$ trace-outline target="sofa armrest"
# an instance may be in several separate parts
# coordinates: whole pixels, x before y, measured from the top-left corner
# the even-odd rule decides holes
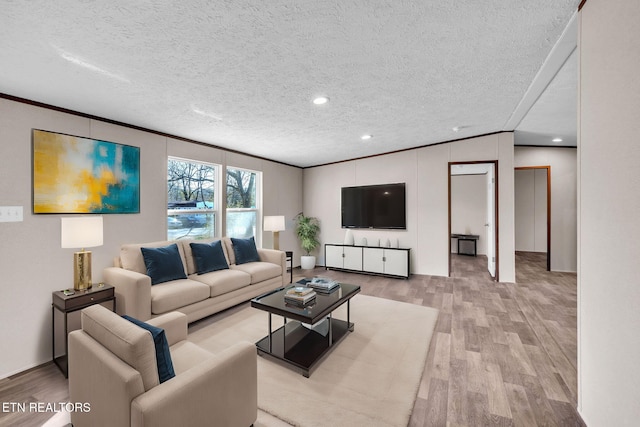
[[[71,411],[71,422],[76,426],[107,425],[117,427],[130,425],[131,400],[144,393],[144,386],[140,373],[105,348],[82,330],[76,330],[69,333],[68,340],[69,350],[68,354],[69,378],[69,396],[72,402],[84,402],[90,405],[90,411]]]
[[[268,262],[280,265],[285,265],[285,271],[286,273],[285,256],[285,252],[283,251],[271,249],[258,248],[257,250],[260,260],[264,262]]]
[[[171,379],[157,386],[133,400],[131,407],[131,426],[146,426],[207,425],[248,426],[254,423],[257,417],[257,358],[255,345],[244,341],[233,346]]]
[[[109,267],[104,269],[103,276],[105,282],[115,287],[116,301],[116,312],[121,315],[125,314],[140,320],[145,321],[151,318],[151,278],[147,275],[117,267]]]
[[[188,330],[188,325],[187,316],[181,312],[173,312],[167,313],[148,320],[147,323],[165,330],[165,333],[169,347],[180,341],[187,340]]]
[[[257,249],[260,260],[264,262],[268,262],[276,264],[280,266],[282,270],[282,281],[283,285],[289,283],[287,279],[286,280],[287,274],[286,255],[284,251],[269,249],[259,248]]]

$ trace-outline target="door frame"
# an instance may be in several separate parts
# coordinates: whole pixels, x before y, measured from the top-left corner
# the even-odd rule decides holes
[[[529,166],[515,167],[514,170],[525,170],[546,169],[547,173],[547,188],[546,192],[547,198],[547,210],[546,214],[547,218],[547,268],[546,266],[547,271],[551,271],[551,168],[550,164],[545,166]],[[514,185],[515,183],[515,174],[514,176]],[[514,218],[514,225],[515,223],[515,216]]]
[[[494,186],[495,202],[494,206],[495,210],[494,214],[495,218],[495,274],[494,281],[499,282],[499,191],[499,185],[498,160],[485,160],[483,161],[468,161],[448,162],[448,242],[448,277],[451,277],[451,264],[452,262],[451,249],[451,171],[453,165],[486,164],[494,164],[494,173],[495,179]]]

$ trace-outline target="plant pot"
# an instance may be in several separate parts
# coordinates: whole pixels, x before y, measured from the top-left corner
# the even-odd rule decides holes
[[[314,256],[301,256],[301,269],[305,270],[309,270],[315,268],[316,257]]]

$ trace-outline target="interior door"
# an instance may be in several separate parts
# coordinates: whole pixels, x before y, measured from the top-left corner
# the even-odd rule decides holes
[[[488,270],[491,276],[495,278],[496,270],[496,236],[495,205],[496,201],[495,182],[495,164],[489,164],[489,169],[487,175],[487,220],[485,224],[487,235],[487,248]]]

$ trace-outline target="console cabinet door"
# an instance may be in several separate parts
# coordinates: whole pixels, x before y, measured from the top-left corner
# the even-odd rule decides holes
[[[325,267],[343,268],[344,264],[343,257],[343,246],[337,246],[325,245]]]
[[[343,268],[351,270],[362,271],[363,269],[362,256],[363,258],[363,248],[359,247],[343,246],[344,256],[344,261]]]
[[[363,270],[368,272],[381,273],[385,273],[384,262],[385,250],[380,248],[363,248]]]
[[[406,277],[409,275],[408,269],[409,263],[408,256],[409,258],[409,251],[405,250],[399,250],[385,249],[384,254],[385,258],[384,271],[385,274],[401,276]]]

